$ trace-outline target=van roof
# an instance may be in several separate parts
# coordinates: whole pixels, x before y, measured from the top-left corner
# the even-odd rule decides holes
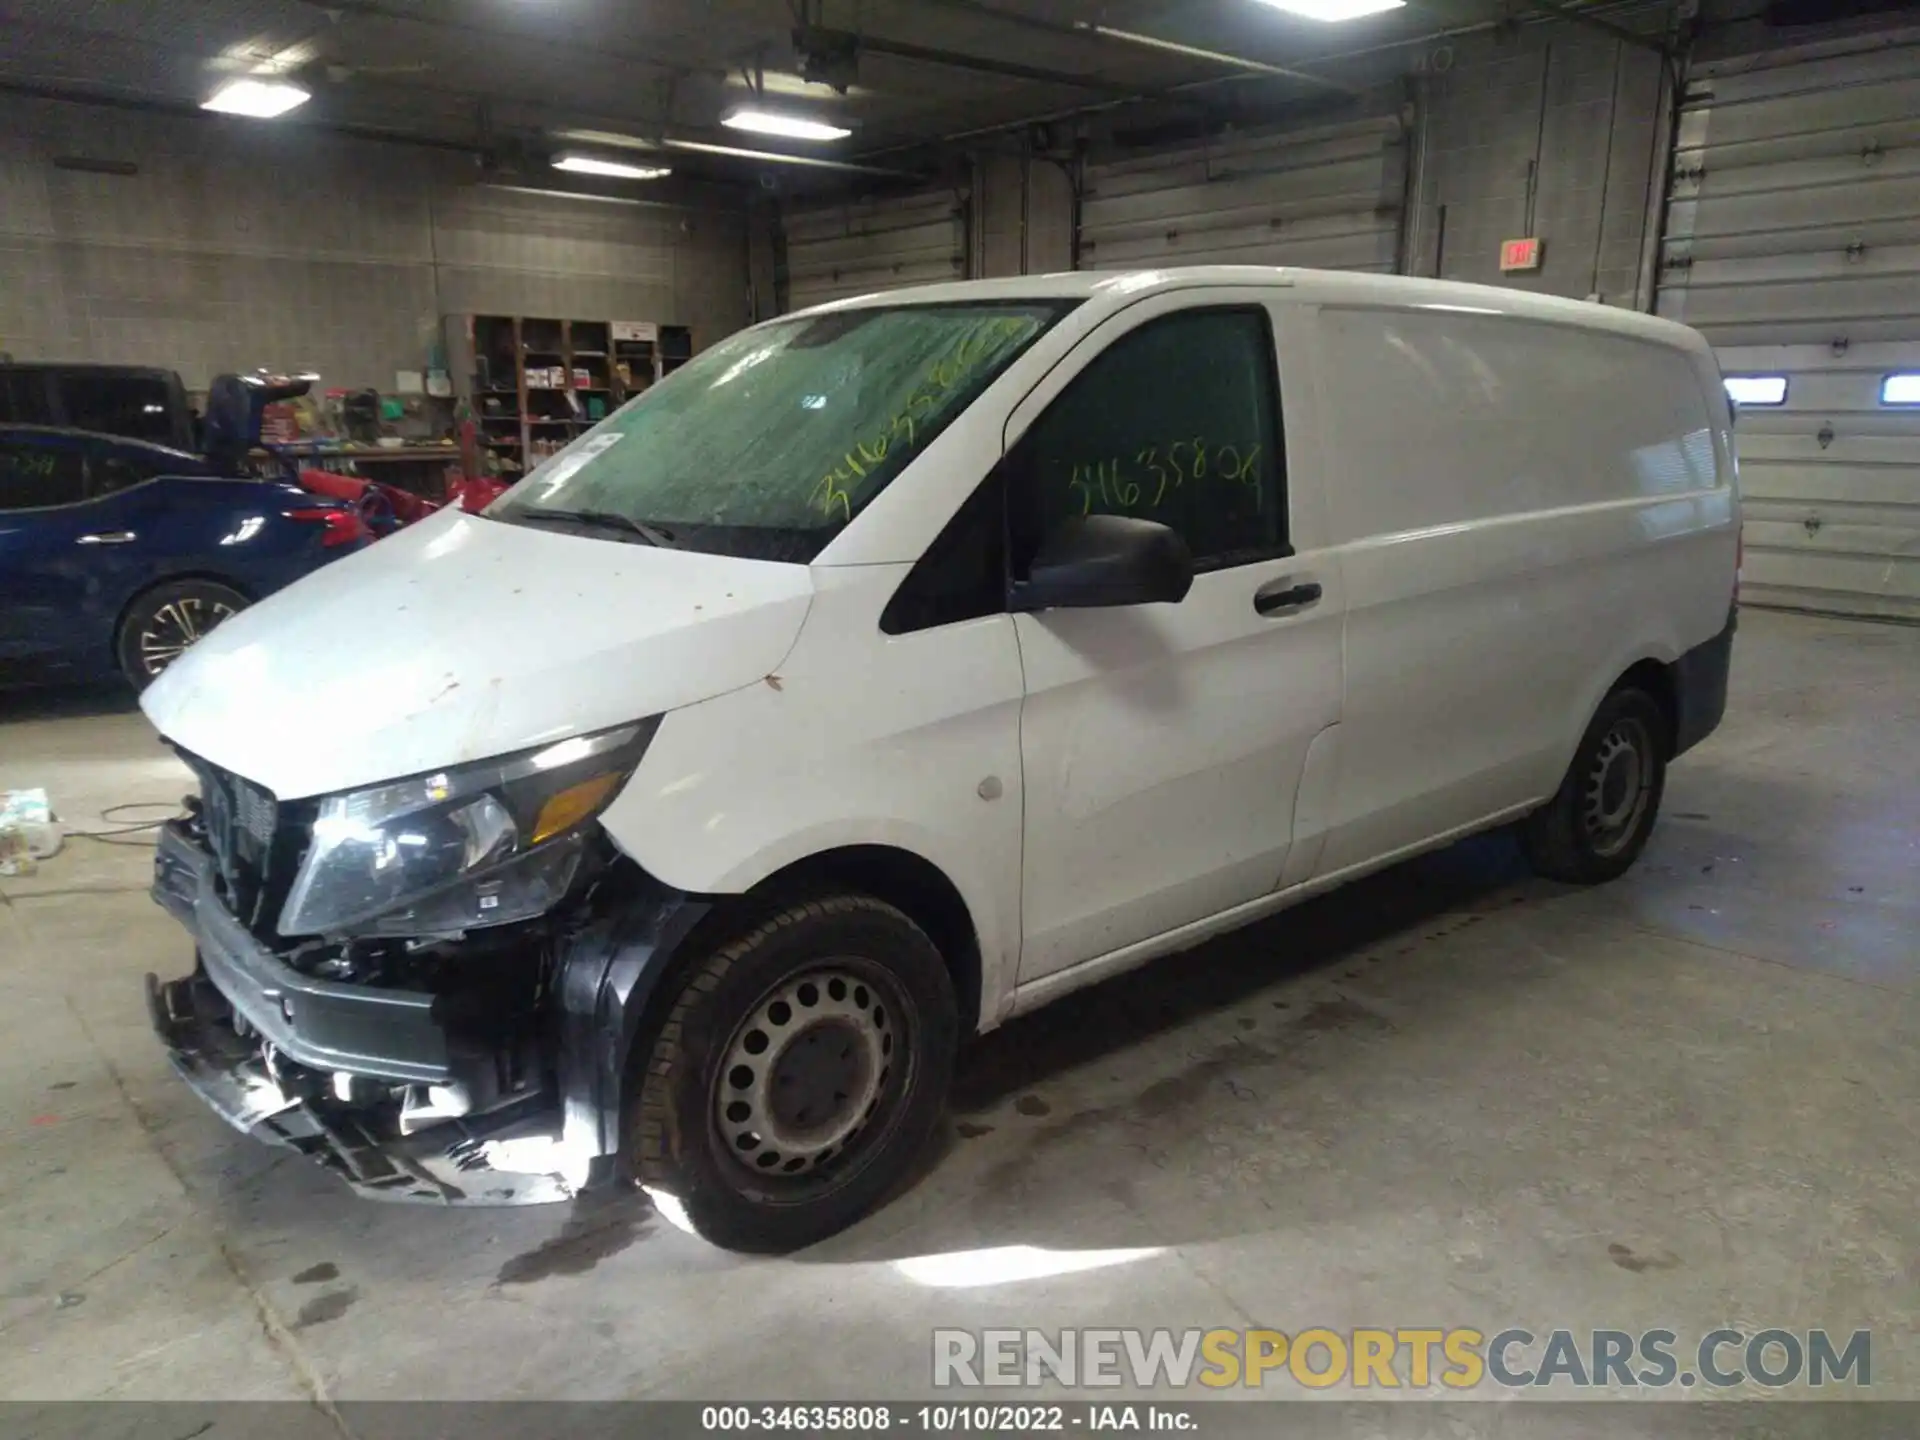
[[[1620,307],[1501,287],[1416,277],[1361,272],[1236,265],[1196,265],[1125,271],[1085,271],[925,285],[855,296],[814,307],[818,311],[963,301],[1076,298],[1133,299],[1143,295],[1210,285],[1265,286],[1297,290],[1310,297],[1318,291],[1348,303],[1459,309],[1471,313],[1496,313],[1631,334],[1693,349],[1707,348],[1698,333],[1681,324]]]

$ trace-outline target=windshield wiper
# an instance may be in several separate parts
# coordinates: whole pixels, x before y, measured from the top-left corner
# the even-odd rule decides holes
[[[573,524],[591,528],[616,530],[637,537],[650,545],[670,547],[677,537],[667,528],[648,524],[616,512],[594,510],[576,511],[553,508],[529,507],[510,512],[529,521]]]

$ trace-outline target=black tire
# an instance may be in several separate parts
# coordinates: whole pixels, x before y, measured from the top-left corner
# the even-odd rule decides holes
[[[1624,686],[1611,692],[1599,707],[1554,798],[1522,822],[1519,833],[1527,859],[1538,874],[1564,882],[1589,885],[1611,881],[1626,871],[1640,855],[1654,826],[1663,792],[1671,728],[1666,714],[1655,698],[1637,687]]]
[[[121,671],[137,691],[143,691],[186,647],[250,603],[244,595],[228,586],[210,580],[188,579],[163,583],[137,596],[124,615],[116,639],[116,654]]]
[[[957,1041],[958,1022],[951,978],[939,952],[920,927],[895,907],[866,895],[839,894],[793,904],[693,966],[646,1054],[637,1054],[629,1091],[628,1152],[634,1175],[662,1205],[675,1204],[697,1234],[727,1249],[776,1253],[794,1250],[834,1234],[863,1216],[905,1176],[923,1152],[942,1114]]]

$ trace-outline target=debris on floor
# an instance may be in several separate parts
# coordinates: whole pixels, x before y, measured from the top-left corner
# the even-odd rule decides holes
[[[29,875],[35,873],[39,862],[52,857],[61,847],[61,834],[54,822],[50,802],[44,788],[0,792],[0,876]]]

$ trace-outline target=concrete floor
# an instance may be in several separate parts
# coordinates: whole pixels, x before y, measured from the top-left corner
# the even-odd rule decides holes
[[[1752,612],[1743,617],[1727,724],[1672,772],[1662,824],[1638,869],[1612,887],[1582,893],[1527,879],[1500,836],[1458,846],[1044,1011],[981,1044],[965,1063],[946,1152],[907,1195],[848,1234],[792,1260],[745,1260],[706,1249],[634,1203],[450,1213],[362,1202],[318,1170],[232,1135],[171,1077],[146,1027],[139,976],[188,966],[183,933],[146,898],[146,849],[79,839],[33,879],[0,879],[0,1395],[48,1398],[898,1397],[929,1393],[933,1327],[1473,1325],[1485,1329],[1872,1327],[1875,1395],[1920,1398],[1912,1341],[1920,1311],[1920,1121],[1920,630]],[[73,824],[99,825],[106,806],[177,797],[183,782],[136,711],[73,697],[0,700],[0,788],[45,785]],[[1085,1272],[958,1290],[925,1283],[899,1260],[1010,1245],[1151,1252]]]

